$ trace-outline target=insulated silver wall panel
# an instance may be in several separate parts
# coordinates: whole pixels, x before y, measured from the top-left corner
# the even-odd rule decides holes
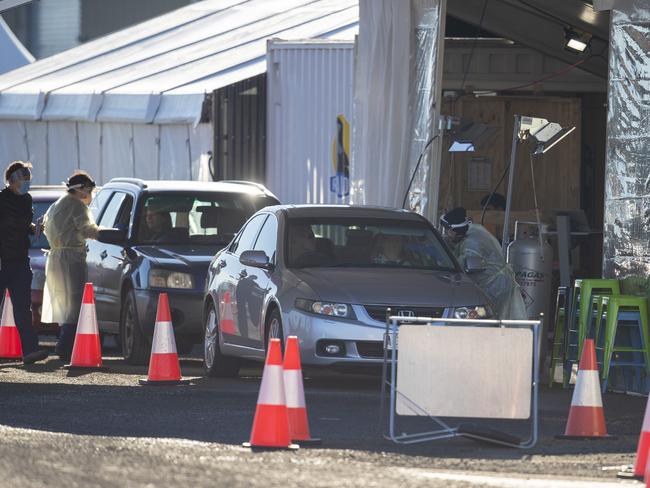
[[[612,12],[610,34],[607,155],[605,183],[604,246],[603,272],[606,277],[620,277],[638,274],[646,276],[650,274],[650,133],[648,129],[650,122],[650,7],[647,2],[636,1],[625,12],[616,10]]]

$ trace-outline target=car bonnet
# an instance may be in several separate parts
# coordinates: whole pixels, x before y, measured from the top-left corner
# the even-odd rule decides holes
[[[486,304],[487,300],[485,296],[467,276],[460,273],[414,269],[320,268],[292,269],[298,278],[306,283],[317,294],[320,299],[352,304],[383,304],[448,307]]]

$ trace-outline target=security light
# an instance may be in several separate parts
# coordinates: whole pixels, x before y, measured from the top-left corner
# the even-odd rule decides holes
[[[565,38],[566,42],[565,46],[565,50],[575,53],[581,54],[586,50],[590,43],[592,35],[588,33],[574,28],[565,28]]]
[[[458,141],[454,140],[452,144],[448,150],[450,152],[474,152],[475,150],[474,145],[470,142],[466,142]]]
[[[460,119],[458,122],[459,128],[451,130],[451,137],[452,143],[448,150],[450,152],[474,152],[476,148],[484,145],[495,132],[496,128],[487,126],[486,124],[475,122],[470,119]]]

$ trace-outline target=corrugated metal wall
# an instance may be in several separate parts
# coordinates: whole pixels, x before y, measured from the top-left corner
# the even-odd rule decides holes
[[[214,131],[213,176],[216,180],[227,179],[242,179],[265,183],[266,161],[266,73],[217,90],[213,94],[213,103],[212,118]]]
[[[267,185],[283,203],[347,203],[350,199],[344,186],[349,185],[349,127],[352,117],[354,46],[353,42],[333,41],[307,41],[303,42],[273,41],[269,44],[267,57],[269,94],[268,105],[268,150]]]

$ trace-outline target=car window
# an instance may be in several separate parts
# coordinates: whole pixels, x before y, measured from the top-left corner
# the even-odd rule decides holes
[[[247,250],[252,250],[259,231],[267,216],[266,214],[261,214],[254,217],[241,232],[231,251],[237,254],[240,254]]]
[[[131,214],[133,209],[133,197],[127,193],[126,197],[125,197],[113,226],[121,230],[128,230],[131,218]]]
[[[115,192],[109,202],[104,211],[98,224],[103,227],[113,228],[117,220],[119,214],[122,207],[122,203],[126,200],[127,194],[122,192]]]
[[[108,189],[103,189],[94,197],[89,207],[94,218],[97,223],[97,221],[101,212],[109,198],[112,194],[114,190]]]
[[[278,225],[276,217],[273,215],[269,215],[255,243],[254,250],[260,250],[264,251],[270,260],[273,261],[276,249],[277,241],[277,235]]]
[[[42,218],[49,208],[56,200],[39,200],[41,201],[33,200],[33,206],[34,212],[33,221],[36,222],[40,218]],[[37,238],[33,235],[30,236],[30,248],[35,249],[49,249],[50,247],[45,234],[41,232]]]
[[[256,212],[255,200],[247,194],[227,192],[151,192],[144,198],[137,217],[137,243],[189,244],[187,243],[225,246],[230,242],[248,218]]]
[[[286,259],[289,267],[357,267],[426,269],[456,271],[456,265],[450,253],[438,235],[424,222],[368,218],[322,218],[304,219],[289,219],[286,240]]]

